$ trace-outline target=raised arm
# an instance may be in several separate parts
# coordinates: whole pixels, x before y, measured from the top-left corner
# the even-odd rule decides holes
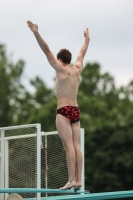
[[[88,48],[89,43],[90,39],[88,29],[87,27],[84,32],[84,34],[85,40],[83,45],[79,53],[78,54],[76,61],[76,65],[78,68],[82,68],[83,64],[83,60],[85,55]]]
[[[51,66],[55,68],[56,70],[60,70],[61,69],[61,65],[59,61],[55,58],[53,54],[50,50],[50,49],[48,45],[41,36],[38,31],[38,26],[37,24],[33,24],[31,21],[27,21],[28,27],[30,28],[34,35],[40,47],[45,54]]]

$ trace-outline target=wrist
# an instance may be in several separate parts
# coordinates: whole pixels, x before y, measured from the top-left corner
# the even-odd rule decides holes
[[[38,30],[36,30],[32,32],[35,34],[38,33]]]
[[[88,36],[84,39],[89,42],[90,40],[90,38]]]

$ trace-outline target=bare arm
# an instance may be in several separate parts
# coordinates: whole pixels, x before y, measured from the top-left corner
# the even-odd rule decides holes
[[[45,54],[51,66],[53,66],[56,70],[60,70],[61,66],[60,62],[55,58],[53,54],[50,50],[49,46],[48,45],[41,36],[38,31],[38,27],[37,25],[32,23],[31,21],[27,21],[27,23],[29,27],[33,33],[40,47]]]
[[[76,61],[76,66],[79,68],[81,68],[83,64],[83,60],[88,48],[89,43],[90,39],[88,29],[87,27],[85,31],[84,30],[84,35],[85,39],[84,43],[79,53],[78,54]]]

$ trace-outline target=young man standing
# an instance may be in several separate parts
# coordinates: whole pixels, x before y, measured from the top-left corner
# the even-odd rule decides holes
[[[90,39],[88,31],[88,28],[85,29],[84,34],[85,40],[83,45],[77,57],[76,62],[72,67],[70,64],[71,60],[71,56],[72,56],[70,51],[66,49],[61,49],[58,53],[56,59],[47,44],[40,35],[38,31],[38,26],[30,21],[27,21],[28,26],[33,33],[38,43],[42,50],[45,54],[51,66],[55,69],[56,73],[56,81],[55,94],[57,98],[56,126],[59,135],[62,141],[64,148],[66,152],[66,156],[68,171],[68,181],[65,186],[59,189],[65,190],[73,187],[77,189],[82,186],[81,180],[82,164],[82,155],[80,147],[80,110],[77,103],[77,95],[80,82],[80,77],[82,70],[83,64],[83,60],[87,50],[89,43]]]

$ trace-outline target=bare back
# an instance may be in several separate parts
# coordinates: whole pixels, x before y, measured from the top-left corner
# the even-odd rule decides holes
[[[75,66],[65,65],[67,66],[62,66],[62,70],[59,72],[60,71],[56,71],[56,81],[55,94],[57,98],[57,108],[60,108],[68,105],[71,106],[78,106],[76,98],[77,98],[77,95],[80,82],[80,73],[81,73],[79,69],[74,65]]]

